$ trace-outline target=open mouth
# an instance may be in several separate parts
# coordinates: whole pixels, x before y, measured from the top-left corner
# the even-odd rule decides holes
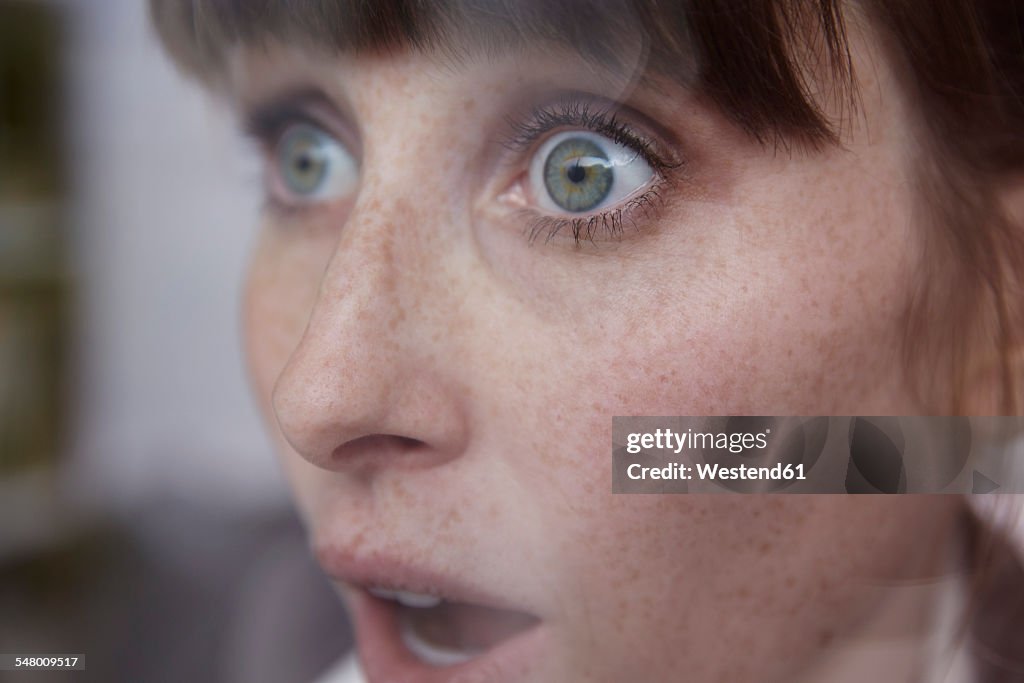
[[[355,613],[361,657],[370,681],[402,681],[430,683],[452,680],[502,680],[518,678],[528,665],[521,650],[529,644],[528,634],[535,632],[540,619],[524,612],[454,600],[426,593],[418,593],[377,586],[370,586],[360,589]]]

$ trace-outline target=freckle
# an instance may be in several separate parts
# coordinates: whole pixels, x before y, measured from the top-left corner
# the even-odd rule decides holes
[[[474,110],[476,106],[475,98],[469,98],[464,101],[464,111],[468,113]]]
[[[406,317],[405,307],[397,304],[395,307],[394,313],[390,318],[388,325],[388,328],[390,332],[394,333],[400,323],[404,321]]]
[[[365,533],[363,530],[359,530],[355,535],[351,543],[352,552],[358,555],[365,544]]]
[[[400,484],[395,486],[393,493],[395,499],[400,502],[407,502],[410,498],[408,490]]]

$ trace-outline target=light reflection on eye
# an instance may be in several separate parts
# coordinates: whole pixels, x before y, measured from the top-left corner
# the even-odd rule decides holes
[[[599,134],[583,131],[566,131],[553,136],[542,145],[530,161],[528,180],[530,193],[541,209],[555,213],[584,213],[600,210],[617,204],[648,184],[656,173],[637,151]]]
[[[274,155],[274,173],[278,184],[286,195],[285,200],[294,203],[304,203],[335,200],[346,196],[354,190],[358,177],[358,166],[353,156],[343,145],[321,129],[307,123],[297,123],[288,127],[279,138]]]

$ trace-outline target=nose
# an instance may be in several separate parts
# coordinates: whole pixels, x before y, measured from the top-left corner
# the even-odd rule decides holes
[[[464,449],[467,436],[465,397],[444,341],[458,322],[444,311],[455,309],[451,284],[445,282],[444,254],[437,234],[423,237],[432,227],[413,220],[429,212],[413,210],[401,200],[387,202],[366,194],[350,212],[324,277],[306,329],[275,385],[272,402],[281,431],[292,447],[305,459],[323,469],[334,471],[359,468],[360,473],[412,461],[417,466],[435,466],[456,458]]]

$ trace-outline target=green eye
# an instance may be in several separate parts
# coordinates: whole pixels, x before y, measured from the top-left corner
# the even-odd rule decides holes
[[[357,176],[357,169],[355,161],[345,147],[325,132],[309,124],[302,123],[290,126],[281,137],[276,149],[276,174],[283,189],[292,201],[304,202],[339,198],[353,190]]]
[[[544,165],[544,176],[545,188],[554,202],[563,209],[573,212],[586,212],[599,206],[611,189],[614,178],[611,162],[605,152],[593,142],[585,138],[573,137],[560,142],[549,154]]]
[[[587,213],[617,204],[648,184],[654,176],[654,170],[637,152],[602,135],[586,131],[568,131],[554,136],[542,145],[531,161],[529,175],[532,196],[541,208],[552,212]]]

